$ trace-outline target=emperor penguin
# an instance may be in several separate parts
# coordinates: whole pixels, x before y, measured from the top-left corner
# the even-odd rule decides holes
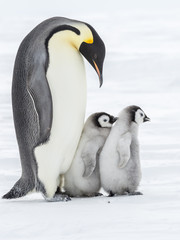
[[[66,196],[54,196],[60,180],[60,175],[65,173],[69,169],[79,141],[84,123],[84,119],[86,107],[86,81],[84,61],[82,55],[86,58],[98,74],[101,87],[103,82],[102,73],[105,54],[105,45],[93,27],[86,23],[61,17],[54,17],[44,21],[37,26],[25,37],[20,46],[17,54],[14,67],[12,89],[12,101],[14,122],[21,160],[22,172],[21,178],[17,181],[13,187],[3,198],[9,199],[22,197],[33,191],[41,191],[46,200],[58,201],[65,200]]]
[[[106,191],[111,195],[109,196],[126,194],[133,195],[137,195],[142,193],[136,191],[141,179],[141,175],[140,156],[139,152],[138,129],[140,124],[150,120],[146,115],[142,109],[137,106],[133,105],[125,108],[121,111],[115,124],[112,128],[110,133],[105,143],[100,156],[100,174],[101,184],[105,191]]]
[[[78,147],[70,168],[64,175],[64,189],[67,194],[72,197],[89,196],[96,196],[101,186],[100,182],[99,169],[99,154],[103,146],[113,124],[117,118],[104,112],[98,112],[90,115],[85,124],[83,130]]]

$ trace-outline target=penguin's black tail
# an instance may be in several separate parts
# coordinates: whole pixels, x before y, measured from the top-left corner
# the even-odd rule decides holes
[[[35,183],[33,179],[29,179],[23,178],[21,177],[15,184],[11,190],[3,196],[1,197],[4,199],[10,199],[19,198],[24,196],[35,188]]]

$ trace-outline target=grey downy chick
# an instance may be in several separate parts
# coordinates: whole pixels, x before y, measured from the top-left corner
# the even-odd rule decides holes
[[[118,119],[104,112],[98,112],[100,113],[95,113],[89,116],[84,126],[82,133],[76,153],[70,168],[64,176],[64,187],[65,191],[68,195],[73,197],[88,196],[95,196],[98,192],[100,188],[99,163],[99,154],[103,146],[113,124],[116,120]]]
[[[142,193],[136,192],[141,179],[141,171],[139,151],[138,130],[140,124],[150,120],[141,108],[137,106],[132,105],[125,108],[119,113],[118,119],[112,129],[101,152],[100,157],[100,172],[101,184],[105,191],[106,191],[111,195],[118,194],[116,195],[128,194],[133,195]]]

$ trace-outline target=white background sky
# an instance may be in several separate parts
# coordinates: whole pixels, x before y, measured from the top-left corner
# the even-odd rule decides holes
[[[47,1],[43,0],[24,0],[8,1],[0,0],[1,8],[1,16],[7,16],[12,15],[20,17],[23,15],[39,14],[40,15],[48,14],[57,15],[67,15],[72,14],[76,15],[76,11],[80,15],[89,14],[93,14],[93,12],[100,14],[105,13],[109,14],[115,12],[122,9],[127,10],[142,10],[140,9],[153,10],[155,11],[159,9],[164,9],[169,10],[173,9],[180,10],[180,2],[177,0],[134,0],[113,0],[109,1],[99,0],[100,1],[94,0],[51,0]]]

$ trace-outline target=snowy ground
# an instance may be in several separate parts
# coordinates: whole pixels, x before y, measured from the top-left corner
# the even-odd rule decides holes
[[[33,194],[17,200],[0,200],[0,240],[9,239],[15,240],[26,239],[42,240],[51,239],[73,240],[96,239],[124,239],[129,240],[133,239],[144,240],[152,239],[163,240],[173,240],[180,239],[180,112],[179,107],[180,93],[180,4],[176,1],[153,1],[147,5],[142,1],[128,1],[123,5],[123,1],[112,0],[110,5],[101,1],[92,1],[88,8],[89,2],[80,1],[70,1],[64,4],[59,1],[52,1],[42,8],[43,1],[26,1],[7,2],[1,10],[0,21],[0,196],[7,192],[19,177],[21,172],[17,145],[13,126],[11,106],[11,81],[13,65],[17,49],[23,37],[37,24],[44,19],[55,15],[59,15],[86,21],[93,25],[106,43],[107,53],[104,68],[104,86],[99,90],[97,76],[91,67],[87,63],[88,98],[87,115],[97,111],[106,111],[115,115],[124,107],[130,104],[140,105],[151,119],[152,121],[143,125],[140,130],[141,158],[143,177],[140,188],[144,195],[129,197],[125,196],[112,198],[103,197],[74,199],[70,202],[46,203],[40,194]],[[28,5],[23,5],[24,2],[28,2]],[[9,4],[13,4],[10,9]]]

